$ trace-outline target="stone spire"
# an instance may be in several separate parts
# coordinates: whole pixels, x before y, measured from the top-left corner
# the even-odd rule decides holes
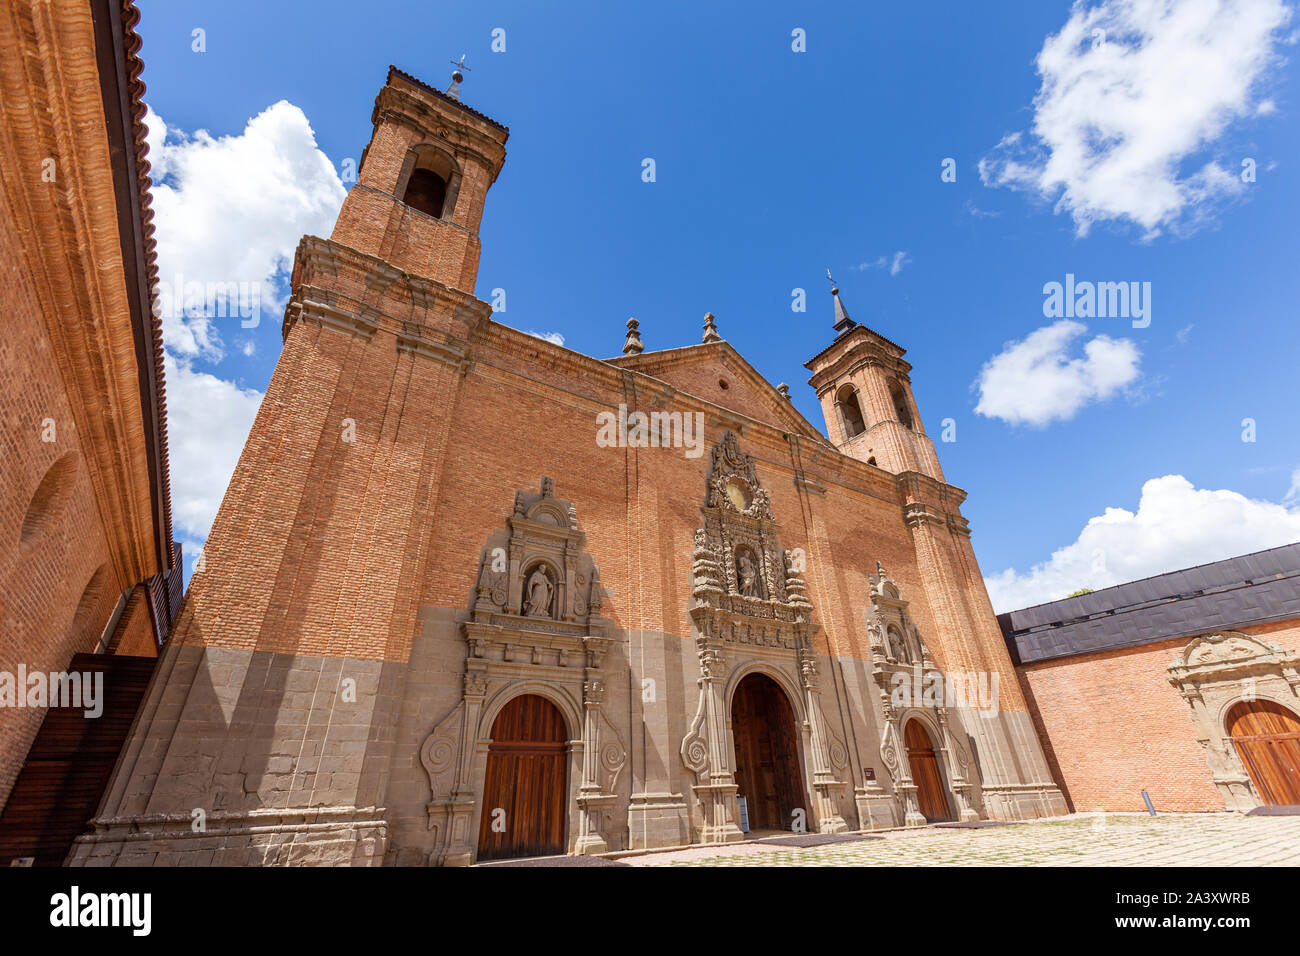
[[[835,318],[834,328],[838,336],[856,326],[856,322],[852,320],[839,296],[839,291],[828,268],[827,275],[832,287],[831,292],[834,300]]]
[[[634,355],[639,354],[645,350],[638,331],[639,323],[635,318],[629,318],[627,322],[627,334],[625,343],[622,352],[627,355]]]
[[[715,324],[715,316],[710,312],[705,315],[703,342],[705,344],[722,341]]]

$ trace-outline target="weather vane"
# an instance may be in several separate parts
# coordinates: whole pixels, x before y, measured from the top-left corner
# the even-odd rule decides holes
[[[466,55],[463,53],[459,61],[454,60],[449,61],[455,68],[452,74],[452,82],[444,94],[454,99],[459,100],[459,85],[464,79],[464,73],[461,71],[472,71],[465,63]]]
[[[828,268],[826,273],[832,287],[832,291],[833,293],[837,291],[836,286],[835,280],[834,280],[830,270]]]

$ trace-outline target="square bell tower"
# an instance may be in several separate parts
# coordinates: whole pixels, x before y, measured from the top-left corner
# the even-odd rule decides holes
[[[358,178],[346,197],[331,237],[332,241],[383,259],[400,271],[439,282],[452,289],[473,292],[480,255],[479,229],[487,192],[504,166],[509,129],[466,105],[459,99],[460,69],[455,72],[449,89],[443,93],[391,65],[386,82],[375,99],[372,136],[363,153]]]

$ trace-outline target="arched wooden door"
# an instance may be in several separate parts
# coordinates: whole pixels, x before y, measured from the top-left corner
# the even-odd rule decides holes
[[[1225,718],[1225,726],[1261,801],[1270,805],[1300,805],[1300,716],[1272,701],[1258,700],[1238,703],[1231,708]]]
[[[929,734],[919,720],[910,720],[905,727],[904,740],[913,781],[917,788],[917,796],[920,813],[930,822],[952,820],[950,813],[936,754]]]
[[[751,674],[742,679],[735,692],[732,703],[732,726],[735,745],[735,776],[739,796],[745,797],[751,830],[792,829],[795,809],[803,809],[807,820],[807,805],[803,797],[802,779],[793,714],[786,695],[775,681],[763,674]]]
[[[478,860],[565,854],[566,766],[566,728],[563,716],[551,702],[537,695],[521,695],[508,702],[494,721],[487,762],[478,848]]]

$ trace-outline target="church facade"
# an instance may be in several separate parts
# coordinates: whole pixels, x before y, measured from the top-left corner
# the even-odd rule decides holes
[[[904,349],[855,322],[833,292],[834,332],[807,364],[830,438],[813,426],[724,339],[710,315],[700,344],[646,352],[633,319],[620,357],[594,359],[493,322],[490,305],[474,297],[483,206],[505,159],[506,128],[461,102],[456,81],[443,93],[394,68],[375,101],[373,135],[330,239],[305,236],[296,254],[281,357],[224,500],[179,620],[92,828],[73,848],[71,864],[257,864],[462,865],[497,857],[604,852],[734,841],[761,830],[828,832],[916,825],[939,820],[1026,819],[1065,813],[985,589],[956,487],[947,483],[913,400]]]

